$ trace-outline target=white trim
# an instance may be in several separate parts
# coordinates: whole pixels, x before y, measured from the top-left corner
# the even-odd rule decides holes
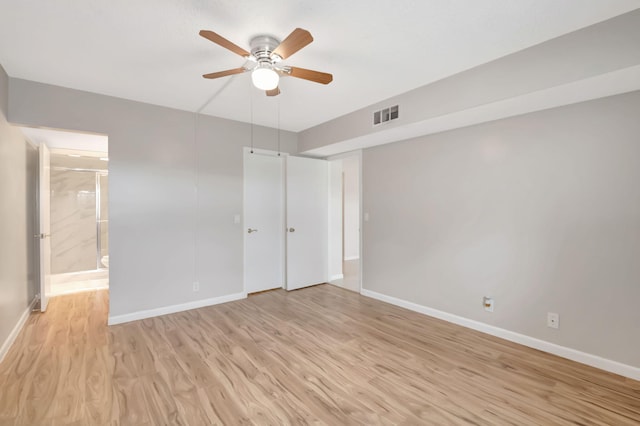
[[[31,302],[24,312],[22,314],[18,321],[0,348],[0,363],[3,360],[25,324],[36,303],[38,299],[36,296]]]
[[[636,380],[640,380],[640,368],[607,359],[601,357],[518,333],[459,316],[379,293],[370,290],[362,289],[360,293],[364,296],[369,297],[417,312],[491,335],[526,346],[546,352],[571,360],[626,377]]]
[[[353,150],[329,156],[325,158],[328,161],[340,160],[342,159],[361,155],[361,149],[355,149]]]
[[[25,139],[26,142],[37,151],[39,148],[39,147],[38,143],[34,142],[28,137],[23,133],[23,135]]]
[[[342,273],[340,274],[331,275],[329,278],[329,282],[341,279],[345,278],[344,277],[344,275]]]
[[[359,163],[358,166],[359,172],[359,217],[358,221],[359,225],[359,254],[361,258],[359,262],[359,288],[362,292],[364,283],[364,268],[363,264],[364,256],[364,244],[363,240],[364,230],[364,212],[365,208],[364,201],[364,189],[363,156],[363,151],[361,148],[357,153]]]
[[[253,147],[253,154],[256,154],[270,156],[274,156],[286,157],[290,155],[288,152],[284,152],[280,151],[280,152],[268,149],[254,148]],[[244,146],[243,149],[243,153],[250,154],[252,150],[251,146]]]
[[[344,261],[348,261],[361,259],[360,258],[360,256],[348,256],[350,257],[346,257],[342,260]]]
[[[229,302],[247,298],[247,293],[242,292],[213,298],[206,299],[158,308],[148,310],[144,310],[122,315],[113,316],[109,316],[108,321],[108,325],[113,325],[154,317],[195,309]]]

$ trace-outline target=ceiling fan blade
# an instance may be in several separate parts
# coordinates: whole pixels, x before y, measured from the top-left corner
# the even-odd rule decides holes
[[[272,53],[277,55],[284,59],[285,59],[292,55],[313,41],[313,38],[308,31],[297,27],[292,33],[288,35]]]
[[[307,80],[323,84],[327,84],[331,82],[333,78],[332,74],[315,71],[302,68],[294,67],[289,67],[289,74],[290,76]]]
[[[199,35],[239,55],[245,57],[249,57],[250,53],[235,44],[223,37],[212,31],[206,30],[200,30]]]
[[[275,87],[277,88],[270,90],[265,90],[266,96],[276,96],[280,94],[281,93],[279,87]]]
[[[228,70],[212,73],[207,74],[203,75],[203,77],[209,79],[213,79],[227,76],[242,73],[248,70],[246,69],[241,67],[241,68],[230,69]]]

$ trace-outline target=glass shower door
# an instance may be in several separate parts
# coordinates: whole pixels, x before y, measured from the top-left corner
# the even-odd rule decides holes
[[[109,235],[108,204],[108,175],[105,173],[98,173],[98,188],[99,194],[98,198],[99,206],[97,210],[99,215],[98,220],[98,237],[99,241],[98,248],[98,268],[108,268],[109,264],[108,235]]]

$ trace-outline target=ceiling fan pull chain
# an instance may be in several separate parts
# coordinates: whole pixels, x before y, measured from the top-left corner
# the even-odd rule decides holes
[[[250,90],[250,111],[251,131],[251,148],[250,153],[253,154],[254,152],[253,145],[254,147],[254,139],[253,110],[253,91],[251,87]]]

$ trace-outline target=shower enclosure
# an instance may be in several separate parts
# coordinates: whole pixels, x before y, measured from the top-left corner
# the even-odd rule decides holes
[[[52,285],[65,284],[71,281],[82,281],[101,280],[100,287],[107,286],[109,260],[108,253],[108,171],[106,167],[106,154],[102,157],[88,157],[76,155],[51,153],[51,255]],[[87,283],[92,288],[97,283]],[[71,291],[67,289],[59,292]]]

